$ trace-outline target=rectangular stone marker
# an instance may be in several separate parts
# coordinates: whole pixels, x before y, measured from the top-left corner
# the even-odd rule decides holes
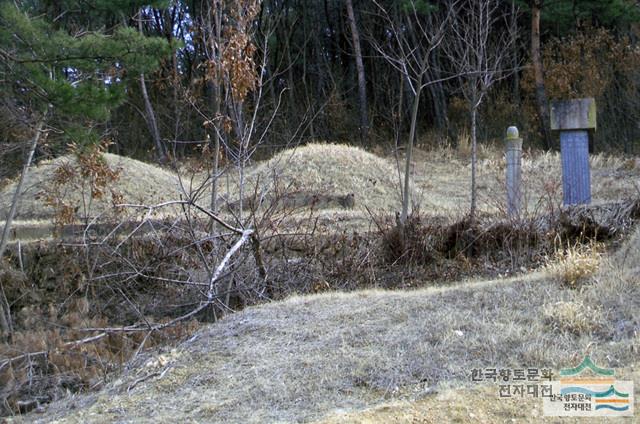
[[[591,200],[590,171],[589,158],[589,130],[596,130],[596,109],[595,100],[591,98],[566,101],[551,102],[551,129],[560,131],[563,187],[563,201],[564,205],[589,204]]]
[[[566,205],[581,204],[590,204],[591,198],[589,152],[589,140],[587,131],[575,130],[577,131],[562,131],[560,134],[561,150],[563,185],[563,203]]]

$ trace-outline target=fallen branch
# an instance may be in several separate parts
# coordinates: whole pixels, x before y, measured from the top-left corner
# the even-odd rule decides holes
[[[210,278],[206,301],[202,303],[196,308],[188,313],[174,319],[168,322],[151,326],[149,325],[135,325],[119,327],[109,327],[89,328],[81,329],[81,331],[100,331],[108,333],[115,332],[128,332],[149,331],[162,330],[194,316],[214,303],[218,298],[215,294],[215,284],[221,277],[228,263],[231,258],[249,238],[253,233],[252,228],[242,231],[242,235],[231,248],[217,267]]]

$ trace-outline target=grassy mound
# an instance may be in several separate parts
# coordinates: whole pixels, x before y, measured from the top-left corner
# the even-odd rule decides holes
[[[119,171],[119,178],[114,182],[113,186],[122,197],[122,201],[126,203],[134,203],[151,204],[177,198],[177,179],[173,174],[157,167],[129,158],[107,153],[104,158],[111,169]],[[54,209],[46,204],[42,197],[43,193],[50,193],[55,189],[53,180],[57,169],[65,164],[77,169],[77,159],[72,155],[67,155],[51,161],[42,162],[30,169],[26,179],[18,210],[15,220],[50,220],[54,214]],[[78,206],[77,214],[82,215],[95,216],[108,210],[112,205],[110,195],[100,199],[91,199],[88,186],[84,190],[78,189],[78,185],[74,184],[67,187],[61,187],[59,191],[63,194],[63,202]],[[17,181],[5,186],[0,193],[0,219],[4,219],[8,213],[16,187]]]
[[[314,193],[330,195],[346,195],[352,192],[355,196],[355,207],[361,209],[365,204],[368,208],[378,210],[397,209],[399,202],[398,173],[389,162],[359,148],[345,145],[329,144],[310,144],[305,146],[284,151],[267,161],[259,164],[248,171],[247,179],[253,187],[257,183],[262,192],[274,191],[276,185],[281,191]]]

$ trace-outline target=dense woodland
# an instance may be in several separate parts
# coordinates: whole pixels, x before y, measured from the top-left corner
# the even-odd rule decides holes
[[[80,146],[107,141],[111,152],[162,162],[171,157],[213,152],[218,145],[224,159],[237,160],[257,151],[259,157],[296,141],[319,140],[388,147],[411,136],[424,145],[456,144],[460,134],[471,132],[470,115],[476,116],[479,143],[500,139],[507,125],[519,125],[530,145],[553,148],[557,145],[546,124],[548,100],[592,96],[597,100],[599,116],[594,150],[636,152],[640,136],[638,21],[640,8],[633,0],[502,0],[477,2],[464,0],[288,0],[186,1],[94,0],[1,1],[0,22],[1,145],[5,163],[21,164],[23,147],[39,124],[49,128],[46,143],[40,143],[35,157],[61,154],[70,143]],[[2,166],[5,178],[10,167]]]

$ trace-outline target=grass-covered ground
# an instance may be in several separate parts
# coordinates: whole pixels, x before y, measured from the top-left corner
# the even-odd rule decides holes
[[[451,215],[460,216],[468,212],[470,204],[471,167],[469,157],[451,149],[440,149],[435,151],[425,151],[419,150],[414,154],[413,169],[416,188],[416,203],[420,205],[421,212],[436,215]],[[559,152],[542,152],[525,150],[523,154],[522,167],[522,183],[523,205],[529,214],[545,213],[552,207],[558,207],[562,202],[562,182],[561,159]],[[640,193],[640,161],[602,154],[590,156],[592,191],[592,204],[601,204],[636,196]],[[502,150],[495,147],[480,148],[478,172],[478,203],[480,211],[490,214],[504,214],[504,205],[506,196],[505,185],[505,161]]]
[[[600,267],[576,290],[560,283],[566,275],[554,268],[512,279],[466,282],[443,288],[430,288],[412,291],[384,291],[378,290],[293,297],[284,301],[246,309],[204,329],[176,349],[138,359],[139,365],[96,394],[69,399],[53,404],[45,415],[32,415],[28,419],[43,422],[224,422],[466,422],[477,419],[481,422],[539,422],[542,412],[539,400],[509,401],[498,399],[496,386],[479,386],[469,380],[472,367],[532,367],[557,369],[576,365],[587,352],[602,366],[621,369],[617,376],[635,379],[636,397],[640,388],[638,354],[640,347],[640,277],[637,266],[640,255],[640,230],[616,254],[601,259]],[[566,315],[566,304],[573,314]]]

